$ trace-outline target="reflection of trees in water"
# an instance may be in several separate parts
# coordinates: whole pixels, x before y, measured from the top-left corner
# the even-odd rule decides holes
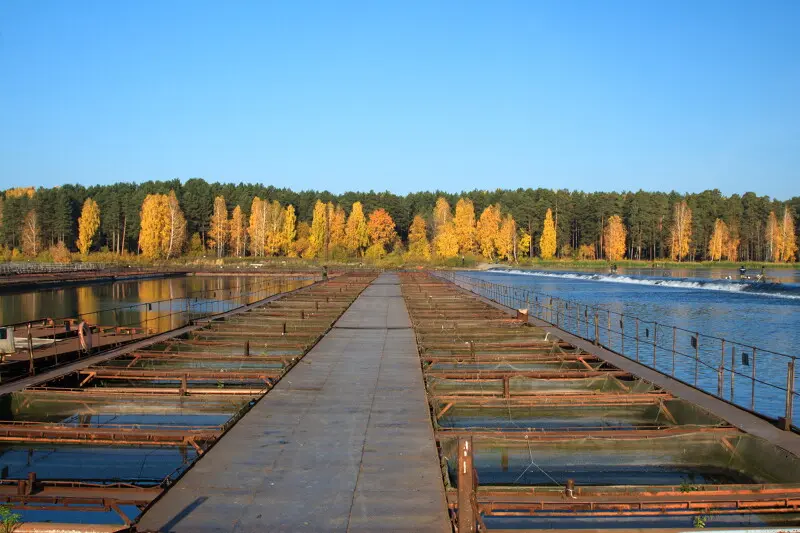
[[[95,324],[100,321],[100,317],[98,313],[99,307],[97,295],[95,293],[95,286],[90,285],[86,286],[76,287],[75,292],[75,296],[77,303],[77,311],[79,316],[90,323]]]

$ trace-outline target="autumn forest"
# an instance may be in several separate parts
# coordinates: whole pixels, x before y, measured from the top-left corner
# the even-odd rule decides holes
[[[659,192],[587,193],[576,191],[537,189],[474,191],[458,194],[423,192],[401,196],[389,193],[358,193],[298,192],[259,185],[207,183],[202,179],[86,187],[74,185],[52,188],[16,188],[0,193],[0,256],[6,260],[31,259],[65,261],[97,254],[140,257],[151,261],[185,256],[248,257],[293,257],[334,261],[379,260],[389,255],[410,262],[457,260],[466,256],[488,261],[516,261],[528,257],[592,260],[766,261],[790,263],[797,261],[797,215],[800,197],[779,201],[750,193],[725,197],[717,190],[685,195]]]

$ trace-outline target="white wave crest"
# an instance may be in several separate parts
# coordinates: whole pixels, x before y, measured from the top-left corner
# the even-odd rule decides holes
[[[672,279],[637,277],[622,275],[591,273],[539,271],[511,269],[491,269],[487,272],[515,275],[533,276],[588,281],[654,286],[682,289],[720,291],[758,296],[772,297],[799,300],[800,295],[796,289],[778,284],[769,284],[713,280],[707,281],[682,278]]]

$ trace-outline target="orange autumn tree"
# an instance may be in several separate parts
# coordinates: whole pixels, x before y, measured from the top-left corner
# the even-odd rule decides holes
[[[783,220],[781,226],[781,237],[780,260],[784,262],[794,262],[797,254],[798,248],[796,241],[795,227],[793,214],[788,207],[785,206]]]
[[[378,254],[386,252],[386,246],[395,240],[397,236],[394,221],[386,210],[382,208],[378,208],[370,213],[368,219],[367,226],[371,248],[377,247],[373,253],[377,252]]]
[[[606,258],[610,261],[618,261],[624,257],[626,249],[626,242],[627,232],[619,215],[614,215],[608,218],[604,232],[604,242]]]
[[[720,219],[716,219],[713,231],[709,241],[708,250],[708,256],[713,261],[717,261],[721,260],[722,256],[727,254],[729,249],[730,233],[726,223]]]
[[[783,246],[782,239],[782,230],[776,216],[774,210],[769,213],[767,224],[765,231],[765,237],[767,245],[767,254],[769,259],[774,262],[779,262],[781,257],[781,251]]]

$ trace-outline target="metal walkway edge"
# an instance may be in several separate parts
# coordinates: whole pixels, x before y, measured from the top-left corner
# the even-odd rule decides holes
[[[383,274],[362,293],[328,333],[241,421],[156,503],[139,520],[137,531],[190,532],[221,531],[251,532],[272,531],[399,531],[450,532],[451,528],[415,338],[396,274]]]

